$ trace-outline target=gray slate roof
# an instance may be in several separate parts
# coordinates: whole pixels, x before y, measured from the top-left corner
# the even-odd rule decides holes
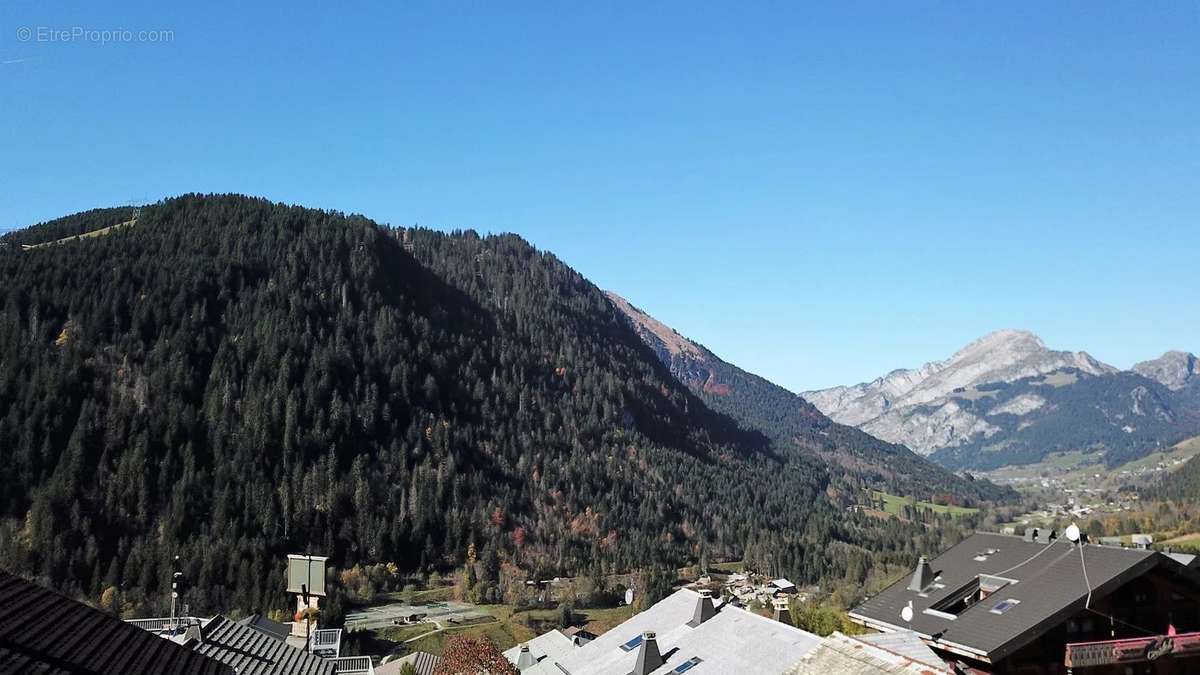
[[[915,660],[865,641],[865,636],[851,637],[835,632],[824,640],[818,648],[803,656],[799,662],[783,674],[786,675],[951,675],[951,671],[942,663],[930,664]]]
[[[536,637],[526,642],[536,663],[547,660],[551,663],[563,660],[577,648],[573,639],[557,628]],[[521,649],[521,643],[505,651],[502,654],[512,663],[517,664]]]
[[[914,632],[906,630],[889,633],[879,633],[854,636],[854,639],[905,657],[919,663],[945,669],[945,662]]]
[[[194,650],[234,667],[239,675],[335,675],[334,663],[309,654],[248,626],[241,625],[219,614],[202,627],[203,642],[189,644]]]
[[[648,631],[656,631],[658,647],[666,662],[651,675],[674,675],[675,669],[691,658],[698,657],[700,662],[687,671],[687,675],[726,675],[746,673],[781,673],[820,643],[820,637],[799,629],[726,604],[719,607],[714,616],[695,627],[688,625],[694,616],[699,593],[685,589],[678,591],[593,640],[575,649],[559,661],[543,660],[522,675],[625,675],[631,671],[639,653],[638,649],[624,650],[620,646]]]
[[[152,673],[166,675],[230,675],[233,671],[228,666],[55,592],[5,572],[0,572],[0,674],[45,675],[78,675],[120,673]]]
[[[1091,586],[1092,602],[1157,566],[1166,565],[1182,570],[1176,561],[1154,551],[1091,545],[1078,546],[1061,538],[1051,543],[1030,542],[1011,535],[978,532],[929,562],[936,576],[936,585],[921,593],[907,589],[911,577],[906,576],[851,611],[851,618],[885,630],[911,629],[926,638],[939,634],[942,645],[961,648],[996,662],[1082,609]],[[997,575],[1014,581],[950,619],[926,612],[981,575]],[[1000,615],[990,611],[1006,599],[1020,602]],[[906,624],[899,615],[911,600],[914,611],[912,622]]]
[[[403,664],[412,663],[418,675],[432,675],[441,661],[441,657],[427,652],[416,651],[402,657],[391,660],[375,668],[375,675],[398,675]]]
[[[291,629],[286,625],[268,618],[260,614],[252,614],[236,622],[240,625],[246,626],[281,641],[285,641],[291,633]]]

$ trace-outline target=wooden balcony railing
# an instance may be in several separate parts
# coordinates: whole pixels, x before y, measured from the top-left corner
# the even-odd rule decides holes
[[[1067,667],[1085,667],[1124,664],[1151,661],[1166,656],[1191,656],[1200,655],[1200,632],[1172,635],[1163,635],[1139,638],[1091,642],[1071,643],[1067,645],[1064,663]]]

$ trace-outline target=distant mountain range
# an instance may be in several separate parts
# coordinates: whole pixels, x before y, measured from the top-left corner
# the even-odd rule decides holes
[[[854,427],[833,421],[812,404],[790,391],[726,362],[703,346],[687,338],[614,293],[606,292],[609,298],[643,340],[678,379],[714,409],[732,417],[747,427],[764,433],[786,447],[796,448],[819,459],[849,479],[885,485],[899,494],[949,493],[964,496],[968,499],[1000,497],[1003,491],[988,483],[963,478],[917,455],[902,445],[882,441]]]
[[[879,438],[904,445],[950,468],[990,469],[1007,465],[1037,462],[1050,453],[1077,450],[1103,452],[1110,467],[1141,456],[1154,449],[1200,431],[1200,368],[1193,354],[1173,351],[1123,372],[1084,353],[1051,350],[1033,332],[1003,329],[976,340],[945,360],[928,363],[918,368],[897,370],[868,383],[805,392],[801,395],[837,422],[853,425]]]

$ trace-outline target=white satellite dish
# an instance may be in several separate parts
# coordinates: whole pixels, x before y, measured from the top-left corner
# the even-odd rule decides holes
[[[1065,531],[1065,535],[1067,539],[1073,542],[1079,542],[1081,534],[1077,525],[1073,523],[1067,527]]]
[[[626,605],[632,605],[634,598],[634,592],[632,588],[630,588],[625,591],[624,600]]]
[[[914,614],[914,612],[911,600],[901,611],[901,618],[907,623],[912,621]]]

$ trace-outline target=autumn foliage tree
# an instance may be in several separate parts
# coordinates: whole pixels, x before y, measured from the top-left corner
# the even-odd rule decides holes
[[[519,675],[519,670],[505,658],[495,644],[483,636],[461,635],[451,638],[446,644],[442,659],[433,675]]]

